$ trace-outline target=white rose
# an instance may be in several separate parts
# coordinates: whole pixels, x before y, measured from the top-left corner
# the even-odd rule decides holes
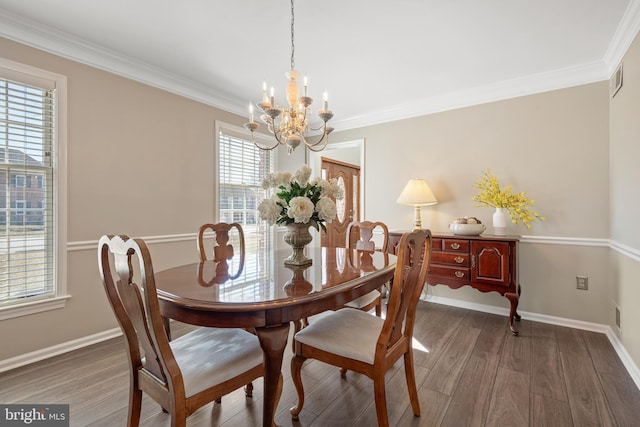
[[[311,168],[307,165],[305,164],[300,167],[295,173],[295,179],[301,186],[305,186],[307,183],[311,174]]]
[[[275,224],[280,214],[282,208],[279,206],[273,198],[265,199],[259,204],[258,209],[261,219],[267,221],[271,225]]]
[[[316,208],[317,213],[318,211],[318,219],[322,221],[327,221],[325,222],[331,223],[334,218],[336,217],[337,209],[336,205],[333,200],[328,197],[321,197],[318,202]]]
[[[298,196],[299,197],[294,197],[290,200],[287,214],[289,218],[293,218],[296,223],[307,223],[313,215],[314,211],[314,204],[310,199],[306,197]]]
[[[327,193],[326,195],[334,197],[336,200],[340,200],[344,197],[344,193],[342,188],[338,183],[337,179],[333,178],[328,183]]]
[[[275,175],[274,180],[274,187],[279,188],[280,186],[284,186],[288,191],[290,189],[290,185],[292,178],[292,177],[291,173],[287,172],[280,172]]]

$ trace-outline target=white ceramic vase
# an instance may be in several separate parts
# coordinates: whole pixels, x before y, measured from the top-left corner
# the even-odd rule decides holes
[[[506,208],[496,208],[495,212],[494,212],[492,217],[493,227],[493,234],[497,236],[506,236],[507,225],[509,218],[508,213]]]

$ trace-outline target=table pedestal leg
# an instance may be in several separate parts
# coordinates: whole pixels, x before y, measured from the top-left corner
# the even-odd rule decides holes
[[[271,427],[276,426],[274,419],[276,408],[281,394],[283,381],[281,373],[284,350],[288,339],[290,325],[287,323],[278,326],[261,328],[256,328],[256,332],[262,349],[264,353],[264,378],[263,423],[263,427]]]

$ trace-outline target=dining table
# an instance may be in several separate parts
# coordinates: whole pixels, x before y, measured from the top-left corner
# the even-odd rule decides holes
[[[255,331],[264,355],[263,427],[275,426],[275,414],[282,389],[282,364],[292,322],[296,331],[303,326],[303,321],[312,316],[330,310],[340,309],[348,302],[379,288],[392,279],[397,257],[385,252],[370,252],[343,248],[307,247],[307,256],[312,260],[310,265],[298,266],[287,265],[283,262],[291,253],[291,248],[268,251],[253,257],[248,256],[240,267],[233,259],[209,260],[173,267],[155,273],[155,279],[162,317],[193,325],[213,327],[243,328]]]

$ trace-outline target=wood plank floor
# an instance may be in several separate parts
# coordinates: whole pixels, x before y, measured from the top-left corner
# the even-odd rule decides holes
[[[414,352],[422,415],[416,418],[410,408],[401,361],[387,375],[387,394],[390,422],[393,426],[640,426],[640,392],[627,372],[605,335],[522,320],[519,338],[510,334],[504,317],[420,301],[418,308]],[[123,340],[118,338],[25,367],[0,374],[0,403],[70,403],[71,426],[126,426],[128,387],[128,374]],[[306,402],[298,422],[291,421],[287,410],[297,402],[289,371],[290,350],[287,350],[283,371],[285,385],[275,419],[282,426],[376,426],[372,383],[368,378],[350,372],[342,380],[337,369],[314,361],[307,362],[303,368]],[[189,426],[261,426],[262,380],[255,382],[254,399],[246,399],[241,389],[224,397],[222,403],[209,405],[196,412],[189,420]],[[169,426],[169,418],[154,401],[145,396],[141,426]],[[192,327],[175,323],[172,330],[176,337]]]

